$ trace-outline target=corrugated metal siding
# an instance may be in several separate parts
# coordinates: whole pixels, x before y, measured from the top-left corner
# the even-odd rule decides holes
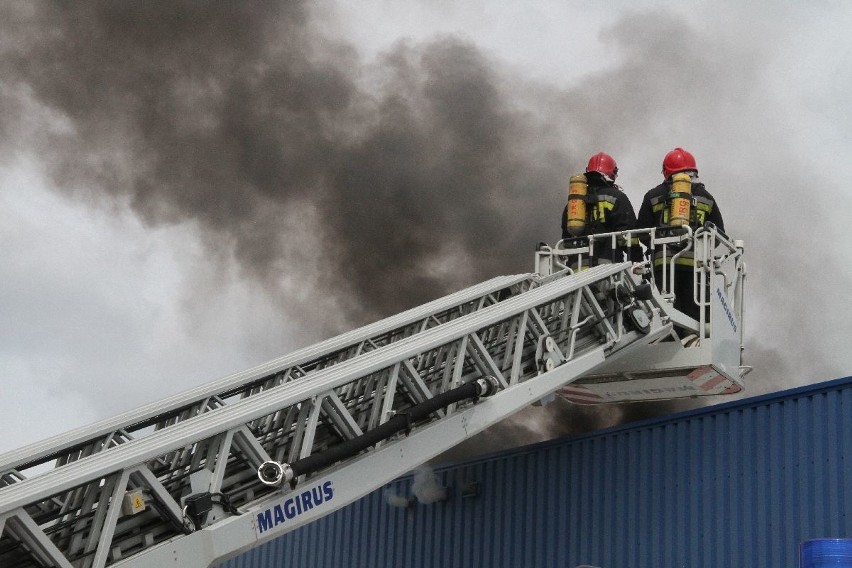
[[[586,564],[610,568],[797,566],[799,542],[814,537],[852,537],[852,522],[846,513],[852,503],[852,477],[845,471],[852,456],[852,378],[826,383],[607,430],[583,437],[546,442],[437,470],[451,497],[446,502],[403,509],[388,506],[381,490],[323,519],[222,564],[222,568],[323,567],[570,567]],[[480,496],[461,498],[461,489],[467,481],[480,481]],[[412,478],[406,477],[388,486],[399,494],[411,495]]]

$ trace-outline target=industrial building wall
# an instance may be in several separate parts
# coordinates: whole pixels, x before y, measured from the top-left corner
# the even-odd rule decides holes
[[[417,503],[407,509],[389,505],[386,493],[411,496],[413,477],[405,477],[334,514],[222,564],[222,568],[321,567],[572,567],[585,564],[607,568],[798,566],[798,543],[814,537],[852,537],[852,476],[846,471],[852,464],[852,377],[570,438],[517,449],[435,470],[441,482],[448,487],[449,500],[431,504]]]

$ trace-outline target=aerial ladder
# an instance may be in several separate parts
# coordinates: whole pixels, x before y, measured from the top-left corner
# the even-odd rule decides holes
[[[694,231],[686,227],[671,232],[649,229],[590,236],[537,247],[534,273],[499,277],[259,366],[95,424],[0,456],[0,566],[77,568],[173,566],[206,568],[341,508],[531,404],[545,404],[558,395],[581,405],[739,393],[748,367],[742,365],[744,262],[742,245],[710,226]],[[697,321],[671,307],[676,259],[687,250],[694,259],[694,299],[701,308]],[[608,239],[615,242],[643,241],[648,262],[596,259],[595,249]],[[660,251],[666,260],[655,275],[651,262]]]

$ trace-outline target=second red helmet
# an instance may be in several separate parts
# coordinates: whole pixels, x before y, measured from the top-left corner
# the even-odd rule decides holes
[[[585,172],[597,172],[607,176],[614,180],[616,178],[618,170],[616,162],[612,156],[603,152],[599,152],[590,158]]]
[[[696,161],[693,155],[689,152],[681,148],[677,148],[667,153],[663,161],[662,168],[662,172],[665,178],[668,178],[675,173],[691,170],[697,171]]]

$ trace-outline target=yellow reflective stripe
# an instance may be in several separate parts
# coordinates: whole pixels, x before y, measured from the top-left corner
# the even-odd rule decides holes
[[[594,211],[595,212],[594,219],[599,221],[602,223],[606,223],[606,212],[614,209],[614,203],[607,201],[597,201]]]
[[[665,202],[661,202],[652,206],[652,213],[656,215],[662,214],[661,222],[664,225],[668,224],[669,216],[669,208],[667,207]]]
[[[632,237],[628,240],[625,236],[618,236],[616,245],[619,247],[634,246],[638,246],[640,241],[638,237]],[[609,241],[606,242],[609,244]]]

